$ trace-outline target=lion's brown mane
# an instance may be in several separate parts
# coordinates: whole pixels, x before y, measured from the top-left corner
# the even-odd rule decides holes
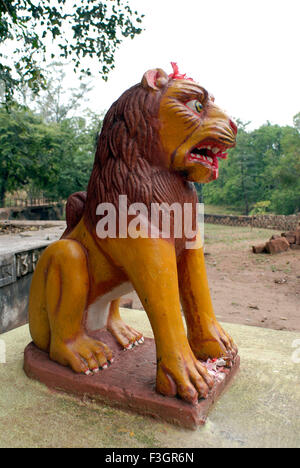
[[[183,179],[178,173],[171,172],[163,166],[162,161],[164,156],[159,134],[160,125],[159,116],[160,103],[166,87],[154,92],[139,84],[126,91],[112,106],[106,115],[98,142],[94,165],[88,188],[85,212],[85,222],[92,228],[97,223],[96,210],[99,203],[112,203],[118,207],[119,195],[128,195],[128,204],[137,202],[144,203],[148,208],[151,202],[158,203],[167,203],[196,201],[194,187]]]

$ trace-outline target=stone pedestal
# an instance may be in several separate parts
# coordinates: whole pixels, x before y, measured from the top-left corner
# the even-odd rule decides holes
[[[144,344],[129,351],[122,350],[107,330],[102,330],[92,334],[92,336],[106,343],[114,353],[114,362],[108,369],[104,370],[93,376],[88,376],[76,374],[70,369],[62,366],[50,360],[47,353],[41,351],[32,343],[28,345],[25,351],[24,369],[28,377],[37,380],[52,389],[68,393],[80,397],[88,397],[100,403],[149,416],[177,425],[191,429],[195,429],[205,423],[209,411],[236,373],[239,367],[240,361],[238,356],[233,366],[227,374],[223,374],[223,380],[217,380],[208,398],[199,401],[198,405],[193,406],[177,398],[164,397],[156,393],[155,389],[156,367],[156,359],[155,344],[153,339],[146,338]]]
[[[12,248],[10,253],[2,254],[0,248],[0,334],[21,326],[27,322],[27,310],[29,290],[33,272],[37,262],[43,251],[50,242],[43,243],[38,243],[33,249],[31,245],[27,246],[21,244],[14,250]]]
[[[65,228],[65,222],[27,222],[18,221],[9,223],[15,227],[28,227],[28,231],[17,234],[0,235],[0,334],[5,333],[26,323],[28,319],[27,306],[30,286],[33,272],[40,257],[47,246],[59,238],[62,234]],[[34,227],[36,230],[30,232],[30,227]],[[9,224],[5,222],[5,226]]]

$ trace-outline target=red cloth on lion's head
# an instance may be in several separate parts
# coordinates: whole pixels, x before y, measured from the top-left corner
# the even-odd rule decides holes
[[[180,74],[179,72],[179,68],[177,63],[175,62],[171,62],[172,67],[173,69],[173,73],[169,75],[169,78],[174,79],[184,80],[195,81],[191,78],[188,78],[186,74]]]

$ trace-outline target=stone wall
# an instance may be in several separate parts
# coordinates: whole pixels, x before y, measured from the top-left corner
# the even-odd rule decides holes
[[[296,229],[300,220],[300,215],[292,215],[288,216],[280,215],[267,215],[245,216],[217,215],[205,214],[205,222],[211,224],[217,224],[231,226],[249,227],[263,228],[281,231],[292,231]]]
[[[14,253],[0,254],[0,334],[6,332],[24,324],[27,322],[28,296],[32,275],[38,260],[46,245],[37,245],[35,249],[29,248],[28,250],[18,251]]]

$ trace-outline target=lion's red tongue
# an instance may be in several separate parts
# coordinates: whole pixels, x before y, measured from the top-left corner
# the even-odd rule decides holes
[[[217,156],[215,156],[214,154],[212,167],[213,171],[213,180],[217,180],[219,176],[219,162]]]
[[[213,167],[213,180],[217,180],[219,176],[219,168],[217,167]]]

